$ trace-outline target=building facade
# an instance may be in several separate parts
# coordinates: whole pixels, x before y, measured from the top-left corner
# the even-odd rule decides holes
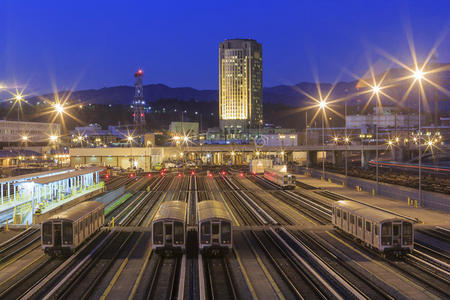
[[[365,133],[376,126],[380,128],[417,128],[419,119],[417,114],[400,114],[395,112],[394,108],[390,107],[385,107],[382,109],[375,107],[372,114],[362,115],[348,115],[346,118],[346,127],[353,129],[361,129],[361,131]],[[424,124],[425,119],[422,115],[422,124]]]
[[[219,119],[220,127],[229,138],[237,138],[249,128],[256,128],[262,124],[263,113],[262,76],[262,45],[251,39],[230,39],[220,43],[219,48]]]
[[[57,123],[26,122],[22,121],[14,121],[0,120],[0,143],[4,146],[10,144],[17,144],[22,146],[29,145],[46,145],[53,141],[49,137],[59,137],[61,134],[61,125]]]

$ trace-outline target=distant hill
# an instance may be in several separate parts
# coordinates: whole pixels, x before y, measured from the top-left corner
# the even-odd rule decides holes
[[[179,87],[175,88],[167,86],[163,84],[150,84],[144,86],[144,97],[148,104],[163,99],[177,99],[183,101],[195,100],[201,102],[218,101],[218,90],[199,90],[189,87]],[[305,92],[317,97],[317,89],[315,83],[305,82],[294,85],[282,85],[271,87],[264,87],[263,92],[264,102],[275,104],[280,103],[291,106],[304,106],[306,102],[311,102],[301,91]],[[71,99],[78,101],[95,104],[127,104],[131,103],[134,95],[134,87],[130,86],[116,86],[97,89],[74,91],[72,94]],[[337,83],[329,99],[335,99],[347,97],[358,92],[357,88],[358,80],[348,82],[341,82]],[[396,99],[400,99],[409,86],[410,82],[405,81],[402,85],[384,91]],[[439,92],[437,94],[440,110],[449,111],[450,107],[449,95]],[[447,68],[446,72],[439,73],[439,77],[435,79],[448,90],[450,90],[450,72]],[[353,96],[347,101],[351,105],[365,103],[370,95]],[[400,69],[390,69],[388,78],[397,78],[405,75],[405,71]],[[325,95],[332,85],[329,83],[321,83],[322,94]],[[435,90],[428,84],[427,93],[429,99],[434,99]],[[412,90],[411,98],[416,99],[417,88]],[[39,97],[34,97],[28,100],[31,102],[38,101]],[[53,95],[42,95],[47,98],[52,98]],[[389,99],[383,99],[384,103],[390,103]],[[450,67],[450,64],[445,64],[440,67]],[[411,102],[413,106],[415,102]],[[430,105],[431,109],[434,105]]]

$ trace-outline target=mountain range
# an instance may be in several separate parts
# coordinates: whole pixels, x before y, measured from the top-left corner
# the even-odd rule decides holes
[[[172,87],[162,84],[149,84],[144,86],[144,98],[147,103],[150,103],[165,99],[176,99],[184,101],[194,100],[197,101],[218,101],[218,90],[200,90],[189,87]],[[270,103],[275,104],[280,103],[291,106],[304,106],[306,102],[311,102],[304,93],[317,97],[317,83],[303,82],[295,85],[282,85],[271,87],[264,87],[263,92],[263,99],[265,103]],[[134,94],[134,87],[130,86],[116,86],[97,89],[79,90],[72,93],[70,97],[71,101],[80,101],[85,103],[100,104],[125,104],[132,103]],[[361,87],[361,82],[356,80],[348,82],[340,82],[336,84],[330,96],[330,99],[337,99],[347,97],[350,104],[364,103],[370,96],[370,92],[363,95],[354,95],[367,87]],[[438,98],[439,110],[444,113],[450,111],[450,95],[435,89],[432,85],[428,85],[427,90],[427,95],[429,99]],[[440,83],[447,91],[450,90],[450,64],[439,64],[438,66],[447,68],[446,72],[442,72],[433,80]],[[397,85],[393,88],[382,90],[386,93],[399,100],[412,82],[406,80],[403,84]],[[405,76],[405,71],[401,69],[390,69],[388,77],[390,79]],[[320,86],[324,96],[333,85],[329,83],[321,83]],[[417,89],[412,89],[410,97],[416,99],[417,95]],[[39,101],[39,97],[33,97],[28,99],[30,102]],[[41,97],[53,99],[53,95],[48,94]],[[378,82],[383,74],[376,76]],[[391,100],[387,99],[381,100],[387,103]],[[365,79],[371,83],[371,79]],[[60,92],[60,96],[66,92]],[[358,90],[357,85],[361,88]],[[416,101],[412,101],[413,105]]]

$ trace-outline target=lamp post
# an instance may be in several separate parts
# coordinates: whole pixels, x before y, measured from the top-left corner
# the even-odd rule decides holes
[[[347,115],[347,100],[345,100],[344,107],[344,112],[345,132],[345,136],[344,140],[346,145],[345,156],[345,179],[347,182],[347,176],[348,170],[347,162],[348,148],[348,143],[349,139],[347,133],[347,125],[346,121]],[[346,181],[346,185],[347,183]]]
[[[21,103],[24,99],[22,95],[18,93],[18,94],[15,95],[14,98],[17,104],[17,121],[20,121],[20,111]]]
[[[419,137],[418,142],[419,164],[419,169],[418,173],[419,177],[419,183],[418,181],[419,187],[418,186],[419,193],[419,205],[421,206],[423,205],[422,200],[422,195],[421,174],[422,157],[421,148],[421,134],[422,136],[421,129],[421,87],[419,83],[418,92],[418,106],[419,104],[418,111],[418,135]],[[415,70],[413,75],[415,79],[416,80],[420,82],[424,75],[423,71],[417,69]]]
[[[322,178],[325,179],[325,132],[324,123],[325,111],[324,111],[327,105],[325,100],[321,100],[319,103],[319,109],[323,110],[322,111]]]
[[[379,191],[379,148],[378,150],[379,144],[379,125],[378,127],[379,120],[379,116],[380,104],[378,100],[377,102],[376,115],[375,127],[376,133],[376,192],[378,195]],[[372,92],[378,97],[379,92],[381,88],[376,85],[372,87]]]
[[[127,140],[130,144],[130,152],[131,160],[130,158],[131,166],[132,171],[134,168],[134,164],[133,155],[132,151],[133,149],[132,145],[133,141],[134,138],[131,136],[127,136]]]

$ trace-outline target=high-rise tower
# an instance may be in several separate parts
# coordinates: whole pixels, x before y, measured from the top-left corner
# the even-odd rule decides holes
[[[135,93],[133,105],[133,117],[135,128],[135,134],[143,134],[145,130],[145,123],[146,125],[144,108],[145,104],[143,93],[143,72],[140,68],[134,75],[135,79]]]
[[[220,127],[228,135],[232,138],[237,137],[248,128],[258,128],[262,123],[263,114],[262,81],[262,45],[252,39],[229,39],[219,44],[219,109]]]

